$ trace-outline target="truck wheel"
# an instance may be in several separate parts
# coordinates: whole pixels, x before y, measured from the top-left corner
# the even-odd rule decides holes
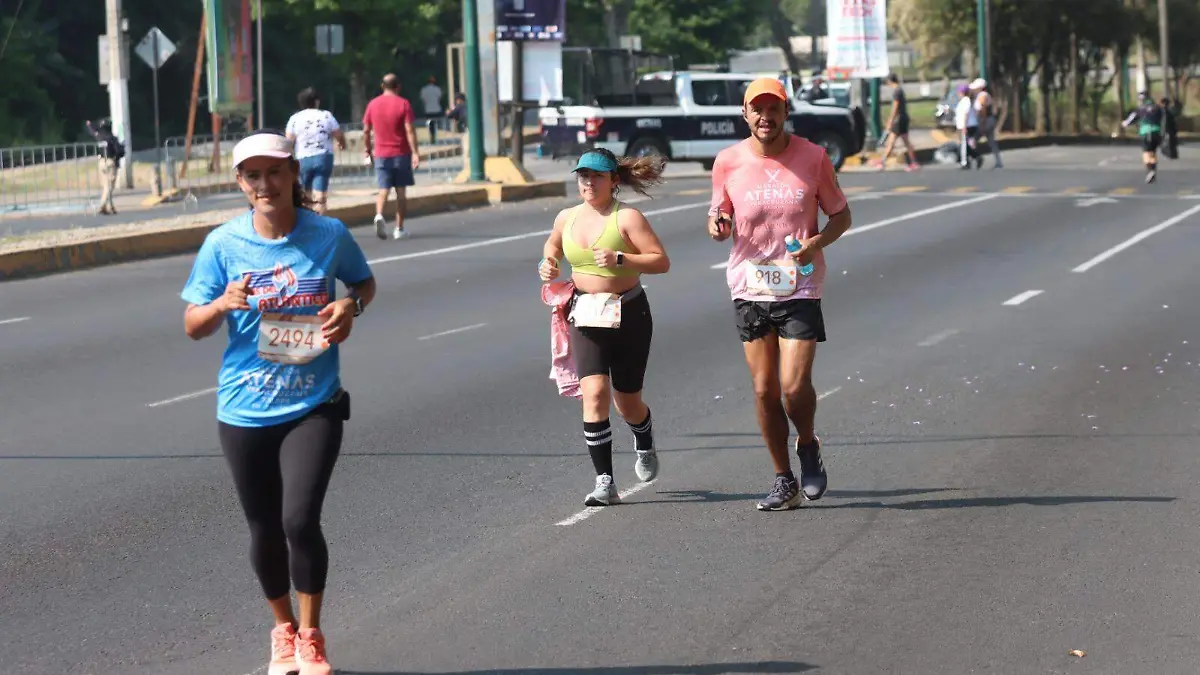
[[[701,162],[702,168],[706,171],[712,171],[715,165],[715,160],[704,160]]]
[[[669,157],[669,152],[664,142],[659,137],[647,136],[638,139],[630,145],[626,155],[633,157],[654,156]]]
[[[845,161],[848,152],[846,142],[842,137],[835,133],[826,131],[818,134],[814,141],[818,145],[822,146],[826,151],[829,156],[834,169],[839,171]]]

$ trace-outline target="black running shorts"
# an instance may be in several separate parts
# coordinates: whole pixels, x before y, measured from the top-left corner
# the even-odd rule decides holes
[[[773,333],[783,339],[824,342],[826,337],[820,299],[809,299],[801,298],[781,301],[753,301],[738,299],[734,301],[736,320],[740,338],[744,342],[751,342]]]

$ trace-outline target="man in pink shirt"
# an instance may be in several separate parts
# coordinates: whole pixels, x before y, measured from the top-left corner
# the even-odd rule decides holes
[[[394,188],[397,198],[396,225],[393,234],[394,239],[405,239],[404,221],[406,210],[406,188],[414,184],[413,172],[419,167],[420,159],[414,125],[415,116],[410,102],[399,94],[399,83],[395,75],[388,73],[381,82],[382,94],[368,102],[363,118],[364,134],[363,138],[367,156],[374,164],[379,191],[376,198],[376,214],[374,220],[377,237],[387,239],[386,223],[383,214],[389,193]]]
[[[749,84],[744,95],[743,112],[751,137],[718,153],[712,173],[713,189],[708,226],[710,236],[719,242],[734,237],[726,274],[734,304],[738,327],[755,392],[758,423],[777,473],[773,490],[757,505],[759,510],[776,511],[796,508],[802,499],[817,500],[825,493],[828,482],[814,428],[816,395],[811,376],[817,343],[826,340],[821,304],[821,291],[826,269],[822,250],[848,231],[852,216],[825,149],[783,130],[789,109],[789,99],[781,81],[764,77]],[[795,446],[802,470],[799,483],[791,471],[788,448],[789,418],[799,434]],[[818,230],[817,207],[829,217],[824,230]],[[790,234],[802,247],[790,253],[784,240]]]

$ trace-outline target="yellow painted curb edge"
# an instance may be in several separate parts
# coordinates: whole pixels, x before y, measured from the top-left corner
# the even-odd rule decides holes
[[[213,223],[155,232],[129,234],[0,254],[0,282],[91,268],[106,265],[194,252],[199,249],[208,233],[221,224]],[[501,185],[473,186],[436,194],[415,196],[408,199],[408,216],[427,215],[539,198],[566,197],[566,184],[561,181],[542,181],[524,185]],[[369,223],[374,216],[375,208],[372,202],[329,209],[327,215],[341,220],[351,228]]]

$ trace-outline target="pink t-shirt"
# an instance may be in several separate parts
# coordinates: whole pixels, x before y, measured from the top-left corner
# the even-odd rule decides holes
[[[718,208],[733,216],[732,244],[726,275],[732,298],[759,301],[783,301],[796,298],[820,298],[826,270],[823,252],[818,250],[813,258],[814,272],[807,276],[800,275],[794,265],[795,291],[788,293],[788,265],[779,266],[772,261],[790,261],[784,239],[789,233],[798,240],[818,235],[817,206],[828,216],[841,212],[848,205],[828,156],[823,148],[793,134],[786,149],[776,157],[764,157],[754,152],[748,139],[721,151],[716,157],[712,174],[713,189],[709,215],[716,215]]]
[[[413,124],[415,117],[411,104],[402,96],[390,94],[381,94],[369,102],[364,113],[363,125],[372,127],[374,134],[374,155],[378,158],[388,158],[412,154],[406,131],[406,124]]]

